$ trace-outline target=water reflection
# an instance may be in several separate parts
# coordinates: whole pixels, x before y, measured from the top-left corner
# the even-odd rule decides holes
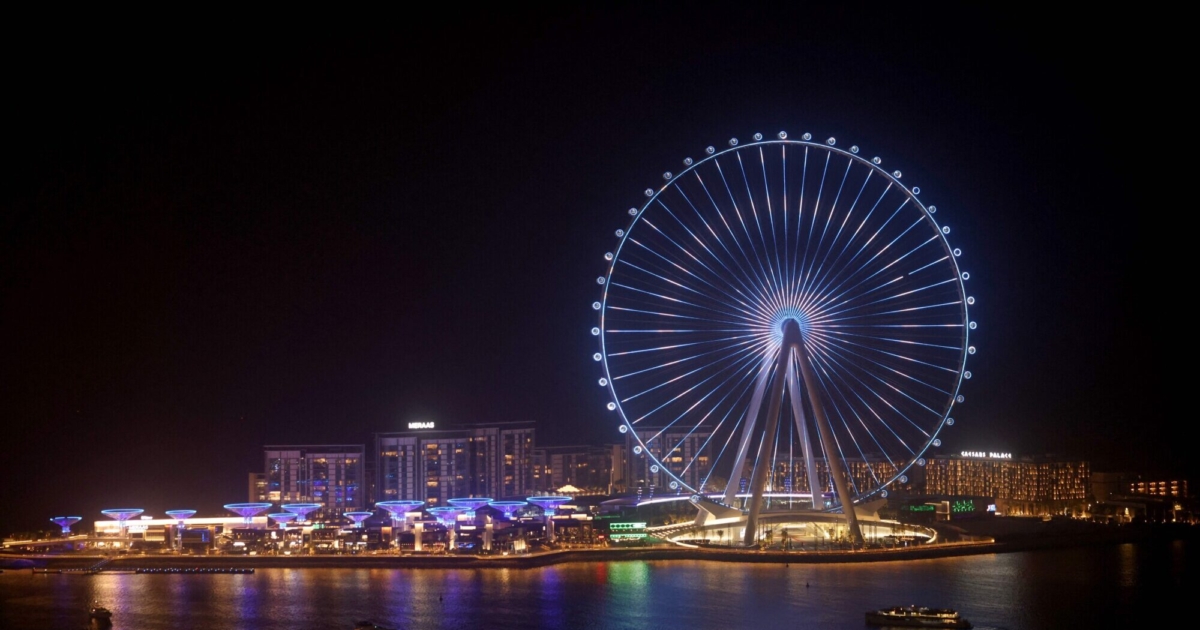
[[[744,627],[752,621],[754,628],[802,627],[862,630],[864,611],[904,603],[958,608],[978,628],[1146,627],[1148,619],[1173,614],[1196,588],[1195,543],[1176,542],[869,564],[745,564],[710,562],[640,561],[572,564],[533,569],[478,570],[380,569],[261,569],[252,574],[62,575],[0,574],[0,628],[87,628],[87,607],[94,599],[114,611],[113,630],[147,630],[204,627],[266,630],[304,628],[351,628],[359,619],[399,628],[613,628]]]

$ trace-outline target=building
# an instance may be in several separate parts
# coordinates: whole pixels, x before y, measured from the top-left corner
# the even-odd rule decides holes
[[[264,447],[266,490],[265,501],[281,503],[315,503],[323,506],[317,515],[328,517],[342,514],[347,511],[357,511],[367,507],[364,484],[364,444],[351,445],[269,445]]]
[[[626,479],[626,474],[630,469],[630,465],[629,461],[632,454],[626,443],[619,443],[610,446],[612,454],[613,478],[612,483],[611,494],[622,494],[627,492],[630,486]]]
[[[890,460],[881,455],[864,458],[852,458],[844,460],[843,465],[850,479],[850,491],[856,495],[863,495],[879,488],[897,476],[899,468]],[[808,494],[810,490],[807,467],[802,457],[786,461],[777,461],[772,474],[768,477],[766,491]],[[916,492],[917,480],[921,479],[921,475],[911,469],[906,474],[892,482],[887,488],[890,494],[911,494]],[[818,492],[831,494],[834,490],[826,459],[814,458]],[[743,472],[740,488],[744,492],[749,484],[750,469]]]
[[[255,503],[268,502],[268,490],[267,475],[262,472],[250,472],[248,482],[248,502]]]
[[[375,458],[375,500],[422,500],[434,505],[445,505],[448,499],[463,497],[525,497],[534,489],[533,453],[535,440],[535,423],[521,422],[464,425],[453,428],[438,428],[431,422],[410,422],[407,431],[376,433],[374,437]]]
[[[186,519],[184,529],[179,529],[180,520],[170,518],[155,518],[144,516],[123,523],[113,520],[96,520],[93,525],[94,538],[87,544],[98,549],[115,549],[128,548],[133,550],[164,549],[172,546],[172,539],[178,536],[182,547],[190,552],[204,554],[215,546],[220,536],[233,536],[236,531],[245,528],[245,518],[238,516],[203,517],[191,517]],[[253,516],[249,527],[264,532],[270,525],[267,516]]]
[[[1105,501],[1114,496],[1149,496],[1168,497],[1178,499],[1189,498],[1187,479],[1170,479],[1156,478],[1138,474],[1117,472],[1096,472],[1092,474],[1091,483],[1093,497],[1098,501]]]
[[[540,494],[558,493],[565,486],[574,486],[581,494],[611,494],[614,483],[614,445],[589,446],[585,445],[545,447],[535,448],[533,452],[534,470],[533,476],[534,490]],[[616,461],[620,461],[618,452]]]
[[[711,439],[711,431],[692,427],[669,428],[657,427],[640,427],[625,434],[625,450],[631,453],[626,462],[624,484],[628,492],[682,492],[683,488],[675,489],[670,488],[671,477],[657,466],[645,453],[639,453],[638,444],[634,437],[634,433],[653,457],[691,488],[699,490],[704,483],[714,481],[708,478],[713,463]]]
[[[1108,501],[1111,497],[1127,494],[1127,482],[1132,476],[1126,473],[1110,472],[1094,472],[1090,480],[1093,499],[1100,502]]]
[[[925,471],[927,493],[931,495],[975,495],[995,497],[998,512],[1005,515],[1035,515],[1058,514],[1079,508],[1091,498],[1091,475],[1089,462],[1047,455],[1015,457],[1010,453],[966,451],[959,454],[930,456]]]
[[[1150,481],[1140,479],[1127,482],[1125,489],[1127,495],[1145,495],[1176,498],[1188,498],[1187,481],[1178,479]]]
[[[1092,494],[1096,502],[1090,506],[1090,515],[1097,520],[1128,522],[1143,520],[1158,522],[1195,522],[1200,511],[1188,491],[1187,480],[1181,479],[1157,478],[1139,474],[1120,472],[1097,472],[1092,475]]]

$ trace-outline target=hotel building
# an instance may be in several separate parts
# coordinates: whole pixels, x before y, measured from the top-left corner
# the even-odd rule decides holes
[[[342,514],[347,511],[357,511],[367,507],[364,484],[364,444],[351,445],[269,445],[264,447],[266,494],[265,501],[281,503],[316,503],[323,506],[317,515],[328,517]]]
[[[543,447],[535,448],[533,452],[534,469],[533,478],[535,492],[541,494],[559,494],[566,487],[574,487],[580,494],[612,494],[614,484],[614,461],[620,462],[622,447],[611,445],[590,446],[586,445]]]
[[[262,472],[250,472],[248,478],[248,495],[247,502],[254,503],[268,502],[269,498],[267,475]]]
[[[691,487],[698,489],[708,478],[712,463],[711,431],[694,428],[664,429],[660,427],[640,427],[635,430],[637,436],[651,454],[669,470]],[[627,491],[678,492],[669,488],[671,478],[662,470],[653,470],[654,462],[643,453],[633,455],[635,445],[634,432],[629,432],[625,434],[625,448],[630,454],[627,459],[624,480]]]
[[[463,497],[525,497],[534,487],[533,455],[536,425],[532,422],[521,422],[465,425],[453,428],[438,428],[431,422],[411,422],[407,431],[376,433],[374,439],[376,461],[374,501],[397,500],[421,500],[433,505],[446,505],[447,499]]]
[[[1031,456],[1015,457],[1008,453],[966,451],[959,454],[930,456],[925,467],[926,487],[925,492],[930,495],[975,495],[995,498],[998,513],[1009,515],[1038,515],[1053,514],[1078,508],[1089,500],[1091,494],[1089,465],[1087,461],[1049,456]]]
[[[1124,484],[1126,493],[1132,495],[1145,495],[1176,498],[1188,498],[1187,480],[1178,479],[1151,481],[1139,479],[1133,481],[1129,481]]]
[[[895,477],[898,470],[897,466],[882,456],[862,458],[853,458],[844,460],[843,465],[850,479],[850,491],[857,495],[869,493]],[[768,481],[767,491],[809,494],[810,490],[806,465],[802,458],[795,458],[788,461],[778,461]],[[817,478],[819,492],[834,492],[828,465],[824,458],[815,458],[813,463]],[[895,481],[888,487],[889,494],[904,494],[913,492],[916,484],[908,478],[918,479],[922,476],[917,471],[910,469],[903,478]],[[741,488],[747,487],[749,482],[749,471],[744,471]]]

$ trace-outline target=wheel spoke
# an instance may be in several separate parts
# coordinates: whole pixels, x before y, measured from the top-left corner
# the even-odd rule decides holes
[[[821,492],[815,461],[823,456],[847,472],[850,497],[862,498],[881,491],[907,471],[933,443],[957,397],[967,356],[967,300],[956,256],[931,214],[897,178],[873,161],[825,143],[780,138],[710,151],[650,197],[621,239],[603,283],[600,338],[605,384],[629,436],[679,493],[709,491],[712,479],[726,478],[724,500],[732,503],[744,476],[775,491]],[[648,448],[649,443],[664,445],[662,452]],[[679,447],[669,463],[667,451]]]

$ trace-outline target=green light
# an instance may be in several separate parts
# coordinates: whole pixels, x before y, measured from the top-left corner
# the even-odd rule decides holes
[[[630,522],[628,523],[611,523],[609,526],[610,530],[615,531],[624,531],[645,529],[647,523],[643,522]]]

